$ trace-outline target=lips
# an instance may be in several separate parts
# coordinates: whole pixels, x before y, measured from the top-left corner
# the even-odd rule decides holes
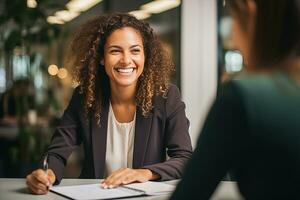
[[[137,68],[131,67],[118,67],[114,69],[119,73],[124,74],[130,74]]]

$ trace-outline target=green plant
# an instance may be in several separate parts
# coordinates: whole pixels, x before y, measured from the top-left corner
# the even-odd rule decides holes
[[[59,35],[61,27],[57,25],[53,24],[49,24],[47,21],[47,13],[54,11],[63,7],[62,5],[56,4],[49,0],[39,0],[36,8],[28,8],[27,5],[26,0],[5,0],[3,4],[4,8],[2,14],[0,14],[0,39],[5,51],[11,51],[17,46],[26,45],[24,46],[29,47],[34,44],[41,44],[48,43],[57,38]]]

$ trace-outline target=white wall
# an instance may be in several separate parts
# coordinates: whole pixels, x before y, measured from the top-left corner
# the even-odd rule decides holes
[[[194,148],[204,120],[211,105],[211,103],[215,96],[217,84],[217,0],[183,0],[182,2],[181,21],[182,19],[181,32],[181,90],[183,99],[186,104],[186,109],[187,115],[191,123],[190,132]]]

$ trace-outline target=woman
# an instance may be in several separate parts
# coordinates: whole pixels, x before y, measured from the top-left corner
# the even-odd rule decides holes
[[[39,169],[27,176],[27,183],[29,190],[36,194],[46,194],[47,186],[53,183],[57,184],[61,181],[64,167],[68,157],[76,147],[83,143],[85,158],[80,178],[105,178],[101,185],[105,188],[111,188],[137,181],[142,182],[150,180],[168,180],[180,178],[184,164],[191,155],[192,149],[188,131],[189,123],[185,114],[185,105],[180,99],[179,90],[173,85],[169,84],[170,74],[173,69],[172,63],[162,47],[157,37],[147,23],[140,21],[128,14],[111,14],[98,17],[83,25],[73,40],[70,53],[71,57],[71,65],[75,67],[75,77],[80,86],[75,90],[72,98],[61,120],[61,124],[57,127],[48,150],[45,155],[49,161],[48,179],[43,170]],[[166,151],[169,157],[166,161]]]
[[[299,199],[300,157],[300,0],[229,0],[225,2],[230,7],[233,18],[233,36],[234,42],[243,55],[247,62],[246,73],[236,80],[232,80],[222,88],[207,118],[193,156],[187,167],[182,179],[171,199],[209,199],[219,182],[228,171],[233,171],[241,193],[247,199]]]

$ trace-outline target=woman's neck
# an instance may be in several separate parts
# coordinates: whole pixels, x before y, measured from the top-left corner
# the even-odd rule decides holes
[[[125,86],[118,86],[111,84],[111,103],[113,111],[117,121],[121,123],[126,123],[130,122],[134,119],[136,108],[135,98],[136,90],[136,85],[132,85],[124,87]]]
[[[130,105],[135,104],[136,89],[136,85],[124,86],[118,86],[111,84],[111,102],[112,104],[123,105]]]

